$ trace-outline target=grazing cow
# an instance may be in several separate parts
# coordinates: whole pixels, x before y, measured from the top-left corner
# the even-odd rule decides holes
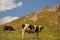
[[[4,30],[7,31],[15,31],[15,29],[11,26],[4,26]]]
[[[35,25],[29,24],[22,24],[22,40],[24,36],[25,31],[26,33],[27,31],[30,35],[30,33],[35,33],[35,36],[38,36],[38,32],[42,30],[41,29],[44,27]]]

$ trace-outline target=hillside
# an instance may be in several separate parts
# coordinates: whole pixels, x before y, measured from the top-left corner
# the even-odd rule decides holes
[[[3,31],[4,26],[7,25],[13,26],[16,30],[20,30],[21,24],[24,23],[34,24],[39,25],[41,25],[45,28],[41,31],[43,32],[39,32],[41,33],[39,34],[41,38],[44,38],[41,40],[59,40],[60,38],[60,4],[59,4],[57,5],[56,5],[52,7],[48,8],[50,7],[46,7],[41,10],[32,12],[28,15],[22,17],[18,19],[12,21],[12,22],[1,25],[0,26],[0,31]],[[43,35],[44,35],[44,36],[43,37]]]
[[[10,25],[14,27],[20,27],[20,26],[22,23],[31,23],[31,24],[37,24],[37,25],[40,25],[40,24],[43,25],[44,24],[45,25],[45,24],[48,24],[48,25],[59,25],[60,22],[59,20],[60,20],[60,4],[56,5],[50,8],[49,7],[46,7],[43,9],[42,10],[36,11],[35,12],[32,12],[28,15],[21,17],[21,18],[12,21],[12,22],[9,23],[6,23],[6,24],[0,25],[0,28],[1,26]],[[51,11],[51,10],[54,10],[54,11]],[[57,11],[57,10],[59,10]],[[50,10],[50,11],[49,10]],[[41,23],[42,22],[42,23]],[[45,24],[44,24],[45,23]]]

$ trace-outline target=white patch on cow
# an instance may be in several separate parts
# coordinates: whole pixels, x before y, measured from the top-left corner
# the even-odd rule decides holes
[[[42,26],[39,25],[40,29]]]
[[[41,27],[43,27],[39,25],[39,32]]]
[[[25,24],[25,26],[24,31],[29,25],[31,24]]]

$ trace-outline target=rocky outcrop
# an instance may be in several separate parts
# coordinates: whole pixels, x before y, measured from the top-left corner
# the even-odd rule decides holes
[[[58,10],[60,10],[60,4],[58,4],[48,9],[48,11],[53,11],[54,12]]]

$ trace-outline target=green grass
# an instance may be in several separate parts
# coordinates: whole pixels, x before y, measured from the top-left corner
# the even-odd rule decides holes
[[[54,13],[56,12],[43,11],[44,12],[39,12],[41,13],[37,14],[39,18],[40,15],[45,16],[43,18],[36,20],[38,21],[27,20],[32,17],[33,17],[34,14],[35,16],[35,12],[32,12],[29,16],[28,14],[28,19],[27,17],[26,21],[24,21],[25,17],[25,16],[19,19],[13,21],[9,23],[5,24],[1,26],[0,27],[0,40],[22,40],[21,36],[22,38],[20,28],[22,23],[27,23],[31,24],[42,25],[43,27],[42,31],[38,33],[40,34],[38,34],[39,40],[60,40],[60,24],[57,24],[51,23],[55,25],[49,25],[49,21],[53,20],[53,21],[59,16],[60,16],[60,14],[57,13],[59,12]],[[35,36],[32,32],[32,34],[25,33],[25,35],[23,36],[25,36],[23,40],[35,40]],[[9,32],[4,32],[3,29],[5,25],[9,25],[16,29],[16,31],[10,31],[12,32],[7,31]],[[58,23],[60,23],[59,21]]]
[[[38,35],[39,39],[40,40],[60,40],[60,31],[58,31],[58,27],[51,27],[53,26],[47,27],[47,26],[43,29],[42,29],[41,33],[40,31]],[[17,30],[18,31],[10,31],[12,32],[9,31],[5,32],[1,32],[0,35],[0,40],[22,40],[21,36],[21,32]],[[32,32],[31,34],[25,33],[25,35],[23,36],[25,36],[23,40],[35,40],[35,36]]]

